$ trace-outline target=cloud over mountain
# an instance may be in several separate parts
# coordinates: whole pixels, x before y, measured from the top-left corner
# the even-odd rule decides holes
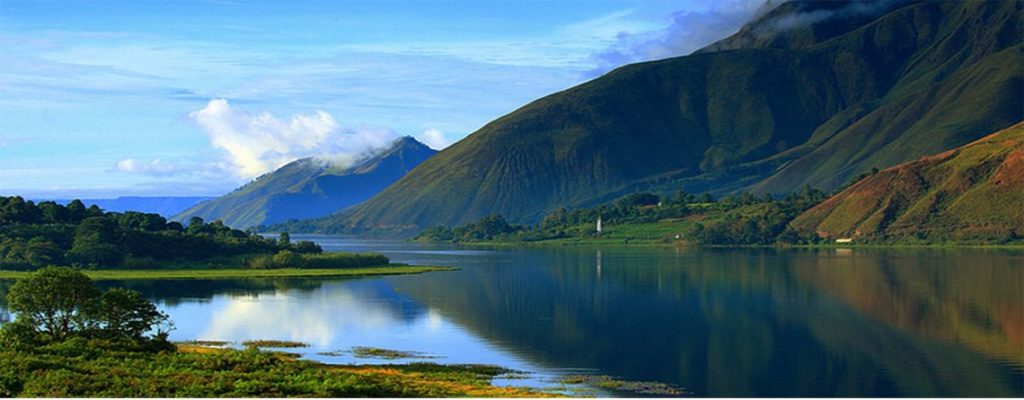
[[[672,14],[669,25],[660,30],[634,33],[622,32],[617,35],[615,43],[609,48],[592,56],[595,68],[587,72],[587,77],[595,77],[625,64],[687,55],[735,32],[754,17],[777,5],[782,1],[769,0],[765,2],[729,0],[705,3],[695,3]]]
[[[211,146],[223,151],[235,168],[237,177],[249,179],[264,174],[299,158],[312,157],[327,159],[342,165],[349,164],[374,152],[386,148],[401,136],[391,129],[362,126],[343,126],[329,113],[318,110],[310,114],[295,114],[282,120],[269,112],[253,113],[249,111],[232,107],[226,99],[213,99],[202,109],[193,112],[188,115],[207,135]]]

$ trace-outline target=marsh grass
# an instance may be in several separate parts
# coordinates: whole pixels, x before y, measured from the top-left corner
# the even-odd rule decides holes
[[[303,348],[311,346],[306,343],[293,341],[273,340],[250,340],[242,342],[243,346],[251,348]]]
[[[681,396],[688,393],[684,390],[671,385],[659,382],[637,381],[628,381],[605,375],[570,375],[562,378],[559,383],[570,385],[586,385],[601,389],[645,395],[668,396]]]

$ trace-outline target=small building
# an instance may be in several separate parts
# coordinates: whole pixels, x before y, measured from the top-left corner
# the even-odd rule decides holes
[[[835,243],[840,244],[849,244],[853,242],[853,238],[839,238],[835,240]]]

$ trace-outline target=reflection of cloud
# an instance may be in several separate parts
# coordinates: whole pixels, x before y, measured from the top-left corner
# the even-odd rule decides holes
[[[384,304],[365,301],[355,296],[347,289],[338,287],[328,291],[317,291],[313,295],[302,293],[281,293],[230,297],[226,306],[214,312],[206,330],[198,335],[198,339],[239,341],[259,339],[268,339],[298,341],[322,348],[331,347],[340,331],[375,331],[393,324],[397,317]],[[296,299],[297,295],[305,298]]]

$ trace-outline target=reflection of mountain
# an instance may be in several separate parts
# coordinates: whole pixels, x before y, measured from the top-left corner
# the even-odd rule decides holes
[[[702,396],[1007,396],[1024,394],[1021,371],[993,361],[955,342],[973,332],[984,332],[981,340],[967,342],[974,348],[994,356],[1022,348],[1013,328],[1021,313],[1020,293],[1007,293],[998,288],[985,293],[987,287],[1009,287],[1020,273],[1019,258],[984,257],[984,262],[968,266],[964,260],[916,259],[914,255],[898,262],[901,273],[877,275],[894,267],[884,263],[894,255],[867,254],[849,268],[816,253],[759,251],[696,252],[675,257],[642,251],[604,250],[598,276],[595,256],[582,256],[575,250],[554,250],[547,254],[525,252],[508,267],[469,268],[441,279],[407,280],[402,289],[447,317],[509,348],[522,350],[546,365],[593,368],[629,379],[674,382]],[[903,314],[900,310],[920,309],[920,303],[932,303],[937,310]],[[876,299],[895,302],[887,307],[863,307]],[[457,286],[464,294],[437,296]],[[894,330],[890,321],[915,320]],[[875,278],[890,279],[886,284],[875,284]]]
[[[810,284],[818,291],[834,297],[872,319],[919,334],[962,343],[975,350],[1024,368],[1024,294],[1021,289],[1024,275],[1020,257],[996,252],[985,254],[982,262],[975,255],[954,251],[936,251],[916,254],[912,257],[901,257],[899,253],[872,251],[866,253],[856,252],[847,257],[818,257],[794,263],[794,271],[801,281]]]

